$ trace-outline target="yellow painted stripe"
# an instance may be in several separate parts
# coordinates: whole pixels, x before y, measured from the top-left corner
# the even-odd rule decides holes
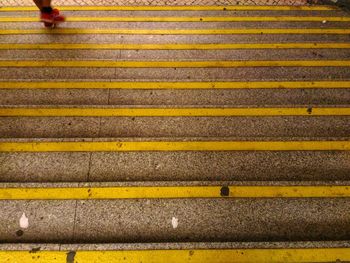
[[[178,186],[170,187],[166,186],[158,187],[147,187],[137,186],[135,187],[78,187],[48,188],[44,187],[36,188],[0,188],[0,200],[74,200],[97,199],[126,199],[159,198],[218,198],[222,197],[237,198],[304,198],[319,197],[323,198],[330,197],[350,197],[350,186],[228,186],[229,191],[225,193],[222,186]]]
[[[243,6],[191,6],[193,5],[185,6],[156,6],[151,6],[65,6],[57,7],[62,11],[294,11],[324,11],[337,10],[338,8],[334,6],[328,6],[324,5],[316,6],[247,6],[249,5]],[[6,12],[29,11],[37,11],[37,8],[32,6],[28,7],[23,7],[19,6],[13,7],[8,7],[4,6],[0,8],[0,12]]]
[[[246,17],[241,17],[237,16],[233,17],[228,16],[210,17],[206,16],[198,17],[164,17],[166,16],[158,17],[154,17],[148,16],[150,17],[69,17],[65,20],[68,22],[277,22],[281,21],[288,22],[320,22],[324,21],[331,22],[350,22],[350,17],[329,17],[325,16],[321,17],[317,16],[263,16],[254,17],[250,16]],[[0,22],[39,22],[39,19],[36,17],[0,17]]]
[[[329,28],[303,28],[299,29],[293,28],[282,28],[274,29],[276,28],[268,29],[264,28],[258,29],[242,29],[244,28],[236,29],[107,29],[70,28],[61,28],[51,29],[39,28],[37,29],[0,29],[0,35],[14,35],[37,34],[72,34],[76,35],[83,34],[121,34],[144,35],[220,35],[243,34],[346,34],[344,35],[350,34],[350,29],[348,28],[341,29],[335,28],[327,29]]]
[[[80,82],[42,82],[0,81],[0,89],[346,89],[350,88],[350,81],[295,81],[287,82],[283,81],[279,82],[199,82],[84,82],[86,81]]]
[[[319,60],[275,61],[219,61],[118,61],[86,60],[56,60],[44,61],[36,60],[0,60],[0,67],[46,67],[44,68],[53,67],[75,67],[115,68],[222,68],[245,67],[350,67],[350,60]]]
[[[77,251],[74,258],[76,262],[91,263],[95,262],[102,263],[122,263],[126,262],[131,263],[137,263],[141,262],[146,263],[162,262],[173,263],[185,262],[198,263],[235,263],[242,262],[251,263],[255,262],[266,263],[273,263],[282,262],[286,263],[335,262],[344,262],[350,260],[350,248],[314,248],[302,249],[298,248],[296,249],[219,249],[169,250],[141,250],[137,251],[133,250],[107,251]],[[34,253],[27,251],[0,251],[0,257],[4,262],[19,263],[25,262],[28,263],[66,263],[68,251],[39,251]]]
[[[5,44],[0,44],[0,50],[12,50],[16,49],[23,50],[71,50],[69,49],[104,50],[215,50],[238,49],[350,49],[350,43],[334,43],[259,43],[219,44],[85,44],[63,43],[41,44],[19,44],[15,43]]]
[[[346,151],[350,150],[350,141],[185,141],[124,141],[109,141],[107,142],[0,142],[0,152],[121,152],[144,151],[317,151]]]
[[[112,108],[32,108],[0,108],[0,116],[5,117],[13,116],[20,117],[66,117],[70,116],[93,117],[126,117],[130,116],[149,117],[171,117],[182,116],[186,117],[193,116],[243,116],[350,116],[350,108]]]

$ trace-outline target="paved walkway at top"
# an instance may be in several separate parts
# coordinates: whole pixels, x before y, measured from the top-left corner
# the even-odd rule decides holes
[[[97,5],[306,5],[312,3],[316,3],[320,0],[97,0],[53,0],[53,5]],[[0,0],[0,6],[29,6],[34,4],[31,0]]]

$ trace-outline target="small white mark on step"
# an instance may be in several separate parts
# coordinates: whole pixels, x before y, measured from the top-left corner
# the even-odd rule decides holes
[[[172,225],[175,230],[178,226],[178,218],[174,217],[172,217]]]
[[[325,20],[323,20],[322,23],[325,24],[328,22]]]
[[[23,213],[20,219],[19,224],[20,222],[20,227],[23,229],[27,229],[29,226],[29,220],[26,216],[25,213]]]

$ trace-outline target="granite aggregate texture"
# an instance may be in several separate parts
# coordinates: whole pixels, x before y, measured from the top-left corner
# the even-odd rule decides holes
[[[41,117],[5,116],[0,118],[0,189],[13,188],[97,187],[200,186],[346,186],[350,185],[350,151],[310,151],[303,149],[288,151],[142,151],[138,149],[124,152],[83,151],[71,152],[18,152],[16,147],[27,142],[39,143],[52,142],[111,142],[119,141],[140,142],[247,141],[256,142],[297,141],[333,142],[350,140],[350,127],[349,116],[325,116],[195,117],[83,117]],[[70,49],[40,50],[36,47],[21,50],[14,47],[0,50],[0,113],[3,108],[61,107],[66,108],[158,108],[205,107],[222,108],[267,108],[280,107],[313,109],[315,107],[350,108],[350,88],[330,88],[326,85],[315,88],[291,88],[185,89],[156,88],[152,89],[97,89],[93,87],[57,88],[26,88],[19,86],[5,88],[5,82],[27,81],[58,82],[125,82],[211,82],[268,82],[307,82],[324,81],[349,83],[350,71],[345,62],[339,66],[271,67],[159,68],[88,67],[82,63],[75,67],[37,67],[29,66],[4,67],[1,60],[30,61],[42,60],[147,61],[255,61],[269,60],[350,61],[350,48],[336,48],[337,44],[350,43],[350,34],[270,34],[192,35],[144,34],[79,34],[51,34],[49,30],[38,32],[43,34],[5,34],[8,29],[27,30],[42,28],[40,22],[0,22],[0,44],[158,44],[257,44],[255,49],[199,50],[172,50],[168,48],[149,50],[136,47],[130,50],[120,49]],[[29,250],[33,249],[71,251],[82,250],[168,249],[273,248],[349,247],[350,233],[350,198],[278,198],[155,198],[91,200],[0,200],[0,250]],[[59,26],[64,29],[194,29],[334,29],[348,30],[350,22],[325,21],[312,22],[125,22],[67,22]],[[64,11],[66,17],[236,17],[299,16],[314,17],[348,17],[349,13],[341,9],[300,11],[298,7],[293,10],[195,11]],[[53,6],[185,6],[230,5],[306,6],[333,4],[327,1],[309,0],[79,0],[53,0]],[[332,48],[261,48],[260,44],[333,43]],[[38,17],[37,11],[2,12],[0,8],[0,17]],[[0,0],[0,6],[24,7],[34,5],[31,0]],[[29,226],[25,229],[18,223],[23,213],[29,218]],[[16,144],[13,151],[7,153],[1,149],[8,141]],[[172,217],[178,219],[178,226],[174,227]]]

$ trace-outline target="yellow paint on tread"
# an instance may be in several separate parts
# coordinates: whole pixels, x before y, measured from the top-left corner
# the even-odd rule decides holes
[[[45,187],[41,188],[0,188],[0,200],[75,200],[98,199],[131,199],[162,198],[166,199],[171,198],[264,198],[313,198],[317,197],[321,198],[350,197],[350,186],[228,186],[229,190],[225,187],[225,191],[222,186],[172,186],[150,187],[137,186],[135,187],[75,187],[49,188]]]
[[[350,81],[309,81],[301,82],[303,81],[287,82],[283,81],[279,82],[232,82],[87,82],[83,81],[71,82],[26,82],[16,81],[12,82],[4,81],[0,82],[0,88],[3,89],[346,89],[350,88]]]
[[[68,28],[60,28],[56,29],[0,29],[0,35],[14,35],[37,34],[72,34],[76,35],[83,34],[121,34],[144,35],[221,35],[244,34],[318,34],[350,34],[350,29],[346,28],[342,29],[336,28],[327,29],[329,28],[299,28],[301,29],[291,28],[253,29],[249,28],[245,29],[239,28],[241,29],[108,29]]]
[[[268,17],[264,16],[252,17],[253,16],[241,17],[237,16],[233,17],[228,16],[214,17],[202,16],[204,17],[156,17],[151,16],[147,17],[69,17],[65,20],[68,22],[320,22],[324,21],[331,22],[350,22],[350,17],[330,17],[308,16],[272,16]],[[0,22],[39,22],[39,19],[36,17],[0,17]]]
[[[345,262],[350,260],[350,248],[308,248],[298,249],[199,249],[189,250],[185,249],[181,250],[146,250],[98,251],[76,251],[75,258],[75,262],[90,263],[122,263],[126,262],[131,263],[137,263],[141,262],[146,263],[162,262],[173,263],[185,262],[198,263],[239,263],[237,262],[256,263],[258,258],[260,263],[273,263],[282,262],[287,263],[334,262],[338,261]],[[34,263],[67,263],[67,251],[40,251],[33,253],[26,251],[0,251],[0,258],[7,262],[15,263],[19,262]]]
[[[245,67],[350,67],[350,60],[299,60],[291,61],[293,60],[279,61],[265,61],[261,60],[253,61],[245,60],[247,61],[112,61],[104,60],[106,61],[98,60],[49,60],[45,61],[35,60],[0,60],[0,67],[42,67],[46,68],[51,67],[80,67],[78,68],[86,67],[93,68],[91,67],[100,68],[222,68]]]
[[[70,116],[93,117],[130,117],[134,116],[143,117],[171,117],[182,116],[186,117],[195,116],[200,116],[204,117],[211,116],[281,116],[350,116],[350,108],[0,108],[0,116],[33,117],[65,117]]]
[[[85,44],[63,43],[41,44],[19,44],[15,43],[5,44],[0,44],[0,50],[18,49],[25,50],[68,50],[72,49],[95,50],[215,50],[238,49],[350,49],[350,43],[261,43],[251,44],[253,43],[231,44]]]
[[[195,6],[191,5],[187,6],[173,6],[169,5],[165,6],[156,6],[151,6],[65,6],[57,7],[62,11],[294,11],[324,11],[337,10],[338,8],[334,6],[318,5],[320,6],[270,6],[250,6],[246,5],[238,6]],[[7,12],[30,11],[37,11],[37,7],[22,7],[19,6],[15,7],[0,7],[0,12]]]
[[[346,151],[350,150],[350,141],[118,141],[96,142],[36,142],[0,142],[0,152],[105,152],[160,151]]]

